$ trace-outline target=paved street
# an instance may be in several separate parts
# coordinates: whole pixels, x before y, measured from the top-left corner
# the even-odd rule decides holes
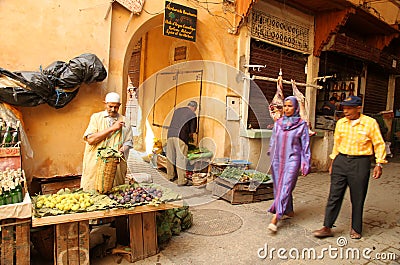
[[[311,236],[312,231],[321,227],[323,221],[325,204],[327,199],[329,186],[329,175],[324,172],[313,173],[306,177],[300,177],[294,193],[295,218],[280,221],[277,234],[272,234],[266,229],[271,217],[266,212],[272,201],[266,201],[248,204],[234,205],[222,200],[215,200],[212,196],[211,192],[204,188],[188,187],[179,187],[165,180],[163,171],[155,169],[137,157],[131,156],[129,164],[132,172],[146,172],[151,174],[156,182],[174,189],[185,197],[190,206],[194,216],[194,224],[189,230],[173,237],[169,244],[156,255],[134,264],[293,264],[400,264],[400,181],[399,177],[400,167],[400,157],[390,159],[391,163],[385,165],[382,178],[378,180],[371,179],[364,212],[364,225],[363,238],[359,240],[353,240],[349,238],[351,210],[348,191],[343,204],[342,209],[334,229],[335,237],[324,239],[318,239]],[[93,264],[116,264],[117,257],[109,255],[106,259],[93,261]],[[287,251],[279,257],[277,251],[280,247]],[[306,254],[315,250],[316,258],[310,257]],[[387,260],[377,260],[378,255]],[[122,264],[130,264],[123,259]],[[298,259],[294,258],[298,250]],[[397,255],[393,261],[393,254]]]

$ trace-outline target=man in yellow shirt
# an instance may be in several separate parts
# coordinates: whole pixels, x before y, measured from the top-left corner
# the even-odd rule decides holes
[[[382,176],[382,164],[387,163],[386,159],[385,144],[380,132],[379,126],[376,120],[361,113],[361,107],[362,103],[361,98],[354,96],[349,96],[342,102],[344,117],[337,121],[334,136],[334,145],[330,157],[332,161],[329,171],[331,175],[331,180],[330,191],[326,208],[324,223],[322,228],[313,232],[313,236],[321,238],[333,236],[332,227],[338,216],[347,187],[349,185],[352,208],[352,224],[350,232],[350,238],[355,239],[360,239],[362,231],[362,220],[364,203],[367,193],[371,164],[371,157],[375,154],[375,166],[373,170],[373,178],[378,179]]]

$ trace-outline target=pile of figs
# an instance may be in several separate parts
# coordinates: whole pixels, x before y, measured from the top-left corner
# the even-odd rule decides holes
[[[126,204],[142,204],[148,202],[146,203],[153,201],[159,201],[162,196],[162,192],[160,189],[147,187],[131,187],[123,190],[121,190],[116,193],[112,193],[108,195],[110,199],[114,200],[118,203],[123,205]]]

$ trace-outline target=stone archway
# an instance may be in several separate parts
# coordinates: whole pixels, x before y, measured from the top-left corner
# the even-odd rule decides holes
[[[145,37],[149,39],[151,38],[154,40],[154,36],[156,33],[159,39],[164,39],[164,42],[169,43],[169,48],[162,47],[162,45],[158,48],[153,46],[151,50],[143,51],[145,58],[145,65],[142,61],[142,65],[144,68],[140,80],[142,83],[158,70],[162,70],[157,65],[153,65],[151,70],[148,69],[150,64],[152,64],[152,50],[156,53],[161,49],[164,49],[164,53],[168,53],[170,58],[173,57],[171,50],[176,46],[175,43],[185,43],[183,41],[162,35],[163,13],[145,20],[135,31],[130,32],[130,38],[125,51],[124,58],[122,62],[122,68],[121,83],[123,88],[127,88],[127,79],[131,54],[135,45],[140,39]],[[225,63],[226,53],[219,44],[221,42],[215,37],[219,34],[198,34],[196,43],[190,43],[186,42],[190,48],[196,55],[188,58],[189,61],[193,59],[197,61],[200,61],[204,59]],[[144,140],[146,133],[145,118],[143,115],[141,125],[141,136],[135,140],[142,143],[142,149],[145,149]],[[209,23],[203,23],[201,19],[199,19],[197,24],[198,32],[209,32]],[[145,101],[144,94],[139,92],[139,102],[143,103]],[[172,66],[170,61],[169,64],[164,64],[165,67]],[[148,41],[146,49],[152,46]],[[211,43],[213,45],[207,45]]]

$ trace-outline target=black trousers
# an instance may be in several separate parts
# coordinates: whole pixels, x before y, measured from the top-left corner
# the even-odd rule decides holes
[[[362,233],[362,227],[363,209],[369,183],[371,162],[370,156],[365,156],[351,157],[340,154],[333,160],[332,169],[330,191],[326,208],[324,223],[324,226],[331,228],[335,222],[340,211],[345,192],[348,186],[350,190],[350,196],[352,207],[352,228],[358,233]]]

